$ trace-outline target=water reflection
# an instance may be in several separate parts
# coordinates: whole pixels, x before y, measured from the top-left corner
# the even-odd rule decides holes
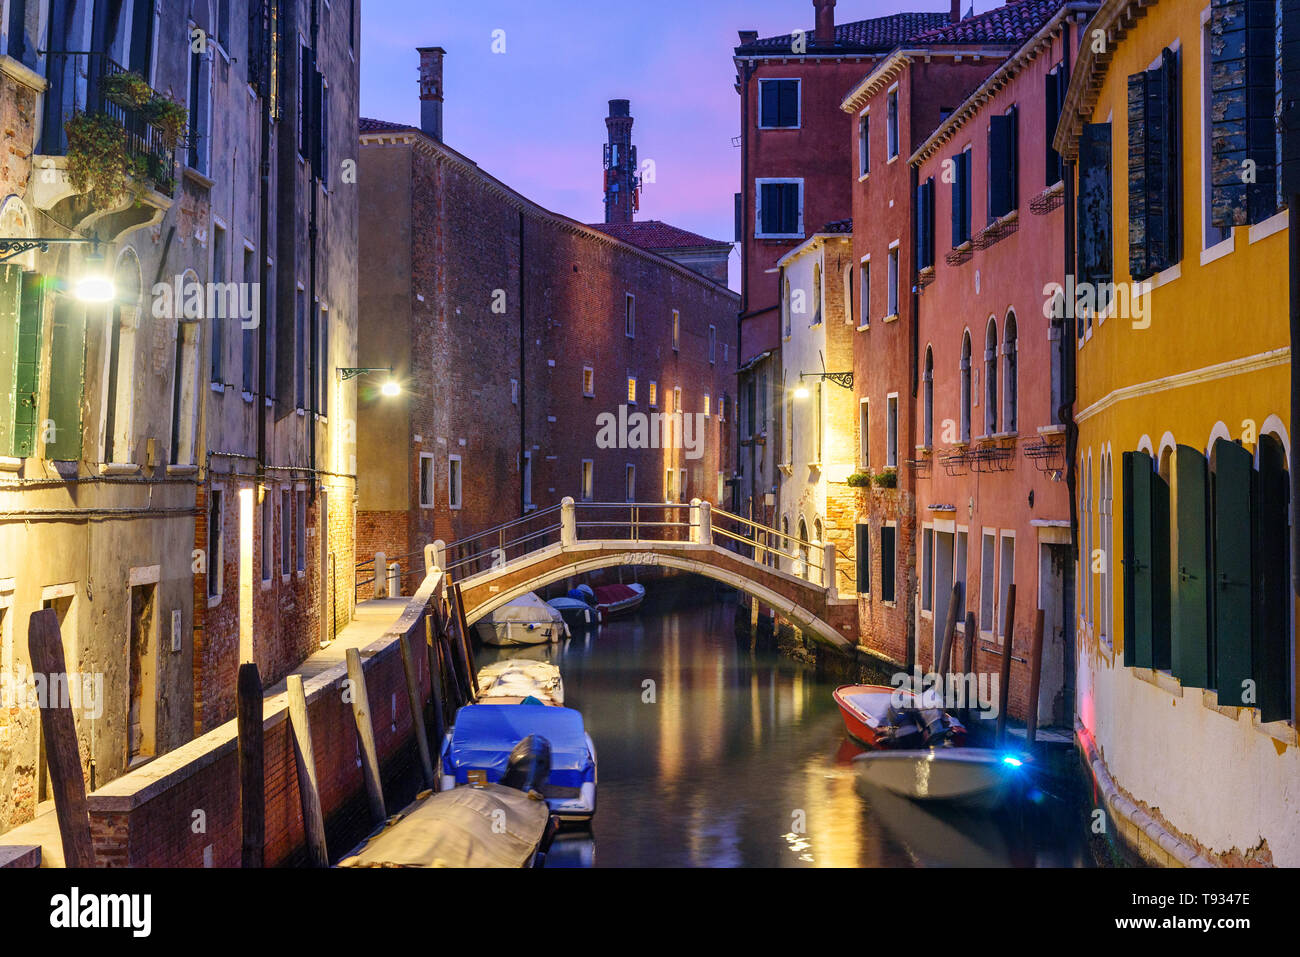
[[[723,602],[684,608],[654,596],[654,588],[639,614],[551,648],[493,650],[479,659],[516,656],[550,658],[563,669],[566,704],[582,711],[598,752],[598,810],[591,839],[573,839],[554,850],[548,866],[1067,866],[1085,863],[1082,830],[1064,802],[1046,793],[1017,811],[993,813],[927,808],[890,794],[861,788],[849,762],[857,750],[847,743],[829,684],[818,682],[809,668],[776,655],[752,655],[733,639],[734,606]]]

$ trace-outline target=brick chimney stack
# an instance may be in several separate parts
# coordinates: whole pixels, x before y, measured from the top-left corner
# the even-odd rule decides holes
[[[420,57],[419,75],[421,110],[421,131],[440,143],[443,139],[443,61],[446,51],[440,47],[422,47],[418,49]]]
[[[950,22],[957,23],[962,19],[961,8],[961,0],[951,0],[950,17]]]
[[[604,167],[605,171],[605,223],[628,223],[633,222],[638,175],[636,152],[631,142],[631,133],[634,120],[630,113],[630,101],[625,99],[609,100],[609,114],[606,119],[608,141],[605,147]]]
[[[817,44],[828,46],[833,45],[835,38],[834,8],[837,0],[813,0],[816,13],[816,22],[814,34],[814,39]]]

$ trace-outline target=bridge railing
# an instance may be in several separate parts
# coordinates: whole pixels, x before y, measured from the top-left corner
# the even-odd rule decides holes
[[[584,540],[675,541],[691,541],[692,505],[682,503],[608,503],[582,502],[574,504],[574,525],[577,539]]]
[[[826,549],[824,544],[806,541],[774,528],[722,509],[714,508],[711,512],[711,530],[716,544],[731,543],[742,549],[742,554],[754,561],[796,575],[817,584],[826,584]]]
[[[554,505],[525,515],[446,545],[446,552],[441,566],[455,578],[460,579],[508,562],[559,541],[561,528],[560,519],[561,505]]]

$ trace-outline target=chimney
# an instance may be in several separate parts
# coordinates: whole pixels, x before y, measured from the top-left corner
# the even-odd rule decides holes
[[[427,135],[440,143],[443,139],[443,61],[446,51],[440,47],[422,47],[418,49],[420,57],[419,75],[421,110],[421,130]]]
[[[639,181],[636,151],[631,142],[631,133],[634,120],[630,113],[630,101],[625,99],[609,100],[609,114],[605,121],[608,132],[608,141],[604,149],[605,191],[605,223],[632,223],[636,208]]]
[[[835,35],[834,10],[837,0],[813,0],[816,13],[816,22],[814,34],[814,40],[818,45],[829,46],[834,45]]]
[[[961,0],[951,0],[950,17],[950,23],[956,23],[960,22],[962,18],[961,9]]]

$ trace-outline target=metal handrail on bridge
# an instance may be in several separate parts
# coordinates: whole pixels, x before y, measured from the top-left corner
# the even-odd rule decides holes
[[[826,573],[828,557],[834,568],[834,553],[843,554],[835,545],[807,541],[696,499],[689,503],[645,503],[577,502],[568,498],[558,504],[527,514],[450,543],[437,542],[400,558],[419,555],[460,580],[553,545],[552,536],[562,544],[598,540],[621,540],[662,543],[684,542],[719,545],[765,567],[781,569],[782,560],[790,562],[789,572],[825,588],[835,584]],[[381,553],[374,558],[357,564],[358,571],[367,566],[375,566],[373,577],[356,585],[375,583],[377,597],[389,582],[376,565]],[[611,519],[604,517],[614,511],[626,512],[626,519]],[[626,530],[626,535],[610,536],[609,531]],[[646,537],[651,529],[655,537]],[[401,574],[403,579],[414,571]]]

